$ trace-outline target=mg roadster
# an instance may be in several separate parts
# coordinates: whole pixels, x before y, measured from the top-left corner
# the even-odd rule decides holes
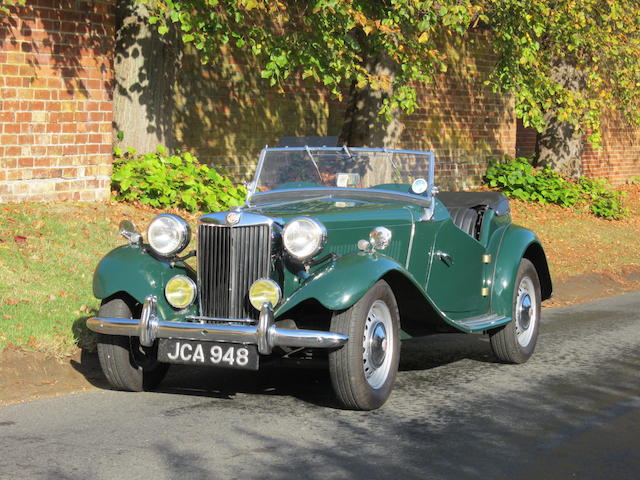
[[[172,362],[197,366],[256,370],[273,359],[319,360],[327,365],[337,400],[344,408],[366,410],[381,407],[391,394],[398,368],[401,339],[445,332],[488,333],[494,354],[502,362],[523,363],[533,354],[539,331],[541,302],[551,296],[552,284],[543,247],[533,232],[512,224],[508,199],[498,192],[439,192],[434,183],[435,160],[432,152],[365,148],[299,147],[263,149],[254,180],[249,186],[245,206],[201,216],[196,227],[197,251],[184,252],[191,240],[191,226],[179,216],[161,213],[152,220],[144,237],[127,221],[120,228],[128,243],[110,252],[98,263],[93,282],[94,295],[103,301],[97,316],[86,321],[89,328],[98,333],[98,353],[103,372],[113,387],[131,392],[156,388]],[[196,255],[195,269],[186,260]]]

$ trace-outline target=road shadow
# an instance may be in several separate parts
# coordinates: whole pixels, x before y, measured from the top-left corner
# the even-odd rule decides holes
[[[103,373],[97,356],[97,352],[92,352],[83,349],[80,354],[79,359],[71,359],[69,363],[78,373],[82,374],[87,381],[88,382],[95,387],[103,389],[109,389],[110,386]]]
[[[263,363],[257,372],[182,365],[172,365],[161,385],[154,391],[158,393],[183,395],[230,400],[239,394],[261,395],[291,397],[315,406],[337,409],[341,408],[335,399],[328,371],[328,362],[314,362],[313,367],[297,366],[277,361]],[[500,363],[491,351],[488,337],[479,335],[457,334],[441,334],[416,339],[404,340],[401,347],[400,371],[426,371],[463,360],[468,360],[486,363]],[[71,361],[72,367],[85,376],[88,382],[99,388],[111,389],[102,372],[95,350],[83,350],[80,361]],[[81,317],[78,322],[85,322]]]
[[[402,340],[399,371],[427,370],[464,360],[470,360],[485,363],[501,363],[491,349],[488,335],[476,335],[460,333],[445,333],[404,340]]]

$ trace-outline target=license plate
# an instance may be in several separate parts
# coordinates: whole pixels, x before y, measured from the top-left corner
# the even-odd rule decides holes
[[[228,343],[191,341],[187,340],[160,339],[158,347],[158,358],[159,362],[193,365],[225,367],[239,369],[258,370],[259,358],[256,345],[248,345]]]

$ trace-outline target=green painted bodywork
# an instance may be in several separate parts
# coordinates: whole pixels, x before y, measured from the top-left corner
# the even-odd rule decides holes
[[[492,311],[505,315],[511,315],[512,305],[515,285],[513,281],[517,273],[521,259],[527,256],[527,251],[533,246],[540,246],[540,241],[534,233],[516,225],[512,224],[506,227],[502,239],[499,256],[496,261],[491,300]],[[544,282],[550,283],[550,279],[541,278],[548,273],[548,268],[545,261],[545,265],[535,265],[544,288]],[[548,296],[543,293],[543,299]]]
[[[125,292],[142,304],[147,295],[155,295],[158,301],[157,306],[159,315],[162,319],[179,321],[184,320],[184,316],[197,314],[195,305],[185,310],[176,311],[167,303],[164,293],[165,286],[169,279],[176,275],[181,274],[189,276],[195,281],[194,274],[182,265],[171,266],[166,260],[161,260],[147,253],[143,245],[126,245],[117,248],[108,253],[100,262],[95,271],[93,279],[93,291],[96,298],[105,299],[119,292]]]
[[[304,280],[294,280],[295,286],[290,296],[286,297],[275,312],[276,317],[284,314],[300,303],[312,299],[316,300],[324,307],[330,310],[342,310],[351,306],[367,292],[371,286],[390,271],[398,271],[412,279],[411,275],[395,260],[382,254],[358,252],[346,255],[318,270]]]
[[[300,265],[290,261],[281,261],[271,275],[281,286],[283,297],[275,312],[276,319],[283,318],[295,307],[312,300],[333,311],[346,309],[359,300],[375,282],[384,277],[391,279],[404,278],[431,308],[425,309],[435,313],[442,322],[466,332],[482,331],[499,326],[511,320],[511,306],[516,272],[523,256],[531,255],[537,268],[546,272],[540,278],[549,285],[542,290],[551,294],[551,285],[545,258],[539,241],[533,232],[513,225],[509,213],[498,216],[491,210],[487,210],[478,241],[456,227],[444,206],[437,200],[431,217],[424,220],[425,208],[402,199],[380,199],[364,191],[357,200],[328,195],[297,201],[276,202],[243,208],[248,212],[268,216],[281,228],[294,217],[305,216],[315,218],[325,226],[328,232],[326,244],[316,259],[336,254],[318,265],[312,266],[307,271]],[[168,262],[154,257],[138,246],[125,246],[111,251],[100,263],[94,276],[94,292],[97,298],[105,298],[123,290],[140,302],[151,293],[158,297],[158,312],[161,318],[179,321],[198,313],[195,305],[187,311],[177,312],[168,305],[164,297],[164,287],[169,278],[180,273],[196,277],[185,265],[172,267]],[[362,252],[357,248],[358,240],[369,239],[369,233],[375,226],[383,226],[391,230],[393,235],[391,244],[380,252]],[[447,253],[453,261],[448,263],[439,258],[438,251]],[[492,256],[489,262],[482,260],[485,254]]]

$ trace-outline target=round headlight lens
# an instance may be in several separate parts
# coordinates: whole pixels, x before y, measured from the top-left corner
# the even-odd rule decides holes
[[[249,292],[249,298],[251,305],[259,311],[264,303],[269,303],[275,307],[281,299],[281,289],[277,283],[270,279],[258,279],[251,285]]]
[[[169,304],[175,308],[180,309],[187,307],[194,301],[196,294],[196,286],[193,280],[184,275],[176,275],[169,280],[165,287],[165,296]]]
[[[283,240],[284,246],[288,253],[300,260],[305,260],[314,256],[322,249],[326,240],[326,229],[321,223],[313,219],[305,217],[300,217],[289,222],[285,227],[283,233]]]
[[[168,214],[162,214],[155,217],[150,224],[148,229],[147,238],[150,246],[156,253],[162,256],[170,256],[178,253],[184,249],[188,245],[191,235],[190,227],[186,221],[179,216]]]

